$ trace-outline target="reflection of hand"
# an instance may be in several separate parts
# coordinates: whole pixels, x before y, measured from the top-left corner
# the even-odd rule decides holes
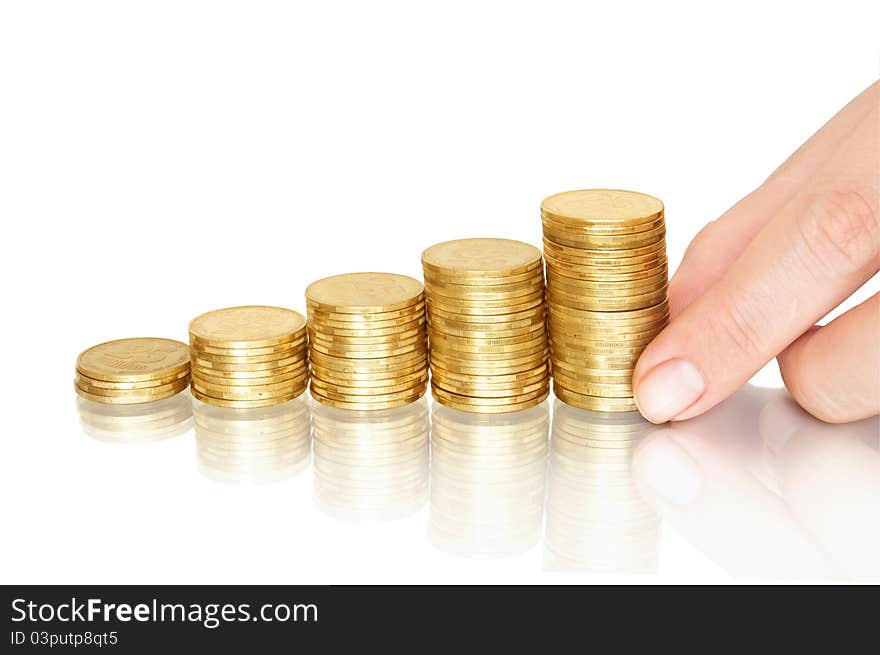
[[[703,417],[657,429],[636,451],[633,464],[634,477],[645,496],[660,507],[667,522],[731,574],[748,577],[819,578],[839,577],[880,580],[880,454],[867,444],[880,442],[880,421],[873,419],[834,427],[811,418],[781,392],[747,387]]]
[[[687,419],[701,414],[732,393],[773,357],[777,356],[785,383],[796,400],[813,415],[830,422],[844,422],[880,414],[880,293],[819,329],[811,326],[872,277],[880,265],[880,81],[868,88],[812,137],[761,186],[697,234],[669,286],[673,321],[643,352],[634,373],[634,392],[641,412],[653,422]]]

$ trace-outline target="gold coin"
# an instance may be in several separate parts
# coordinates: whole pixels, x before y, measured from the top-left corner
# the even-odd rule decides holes
[[[623,282],[628,281],[635,282],[658,275],[665,274],[668,278],[668,269],[666,261],[657,266],[645,267],[640,270],[630,273],[626,273],[622,270],[609,267],[604,268],[593,266],[582,267],[569,264],[564,271],[548,267],[548,280],[556,279],[562,282],[580,281],[595,282]]]
[[[467,397],[449,393],[432,385],[432,395],[437,402],[451,408],[463,411],[483,413],[504,413],[518,411],[535,406],[544,401],[549,393],[549,388],[518,398],[488,399],[475,404]]]
[[[208,376],[229,380],[234,384],[244,383],[244,381],[256,380],[298,372],[308,368],[308,359],[303,359],[288,365],[267,369],[252,371],[229,371],[222,369],[201,367],[196,365],[193,369],[193,375]]]
[[[365,378],[348,375],[322,369],[312,372],[312,377],[318,379],[322,382],[336,386],[356,388],[380,388],[398,385],[412,385],[427,377],[429,367],[425,366],[408,373],[403,373],[389,377],[381,378],[369,377]]]
[[[430,270],[424,270],[423,274],[427,285],[435,284],[472,287],[480,288],[525,283],[539,280],[543,278],[543,267],[536,266],[530,270],[524,273],[513,275],[469,275],[457,272],[451,274],[437,273]]]
[[[664,241],[666,232],[665,225],[649,231],[632,234],[609,236],[561,233],[554,231],[545,225],[543,231],[545,238],[559,245],[594,250],[628,250],[652,245]]]
[[[316,336],[312,341],[313,347],[321,347],[321,350],[330,352],[334,349],[371,350],[381,351],[391,348],[397,348],[426,342],[426,330],[421,332],[381,339],[377,338],[367,338],[361,339],[353,337],[326,339]]]
[[[202,393],[222,398],[235,399],[259,399],[265,397],[272,397],[289,391],[305,383],[309,377],[309,373],[302,373],[297,376],[260,385],[233,385],[217,384],[198,378],[193,378],[191,386]]]
[[[440,368],[436,370],[435,375],[438,379],[439,377],[462,383],[506,383],[529,382],[541,376],[546,375],[549,371],[549,366],[547,361],[542,361],[533,367],[526,370],[508,374],[493,374],[489,372],[481,374],[463,374]]]
[[[649,222],[663,216],[664,212],[663,203],[655,197],[645,194],[626,190],[604,189],[585,189],[558,193],[545,198],[541,204],[541,214],[543,218],[574,226],[616,226],[637,225]]]
[[[653,323],[629,327],[621,326],[602,328],[595,325],[586,325],[566,322],[558,319],[553,319],[550,324],[549,334],[551,339],[555,335],[570,339],[584,339],[600,341],[633,339],[638,341],[643,338],[653,338],[662,331],[666,324],[666,319]]]
[[[579,310],[548,305],[548,311],[551,317],[556,316],[561,316],[587,323],[596,323],[602,326],[623,325],[632,325],[640,323],[649,323],[669,314],[668,299],[664,299],[663,301],[655,305],[636,310],[620,311],[601,311]]]
[[[216,407],[237,408],[251,408],[266,407],[282,403],[293,399],[305,392],[305,388],[293,390],[289,395],[257,400],[232,400],[220,398],[216,398],[202,393],[197,390],[192,390],[192,394],[197,400]]]
[[[189,331],[192,339],[205,346],[227,349],[263,348],[290,342],[306,325],[305,318],[297,312],[283,308],[267,306],[240,306],[211,311],[197,317],[189,324]]]
[[[77,387],[86,392],[95,396],[114,397],[120,398],[125,397],[147,398],[166,397],[169,391],[177,389],[184,388],[189,382],[189,375],[184,377],[162,385],[153,387],[132,389],[120,388],[111,388],[95,386],[86,378],[78,374],[75,378],[75,383]]]
[[[319,326],[322,330],[377,330],[401,327],[425,317],[425,304],[420,302],[418,311],[408,313],[389,319],[378,320],[362,319],[347,321],[327,318],[328,315],[323,314],[310,310],[308,319],[311,326],[315,327]]]
[[[308,286],[305,293],[307,301],[317,308],[334,313],[362,313],[396,311],[420,303],[423,298],[423,286],[419,281],[406,276],[389,273],[366,272],[337,275],[319,280]]]
[[[455,300],[460,299],[471,300],[494,299],[511,299],[534,294],[544,286],[544,279],[542,275],[526,282],[511,284],[483,285],[479,286],[449,283],[440,284],[430,280],[426,280],[426,297],[441,296]]]
[[[172,396],[186,389],[189,384],[189,379],[186,378],[178,383],[171,385],[160,394],[131,391],[122,395],[112,395],[98,394],[82,389],[75,382],[74,386],[76,393],[85,399],[100,403],[115,404],[137,404],[155,401]]]
[[[589,248],[559,244],[544,236],[543,243],[546,255],[556,261],[586,265],[596,264],[613,265],[632,265],[654,260],[665,254],[665,240],[660,240],[654,243],[630,248]]]
[[[562,258],[554,256],[548,252],[547,257],[547,276],[558,274],[572,276],[600,275],[604,276],[636,274],[669,265],[667,256],[664,248],[659,250],[654,254],[646,257],[634,258],[630,260],[626,258],[607,259],[566,257]],[[611,253],[617,251],[605,251]]]
[[[269,385],[299,380],[309,374],[309,367],[300,367],[297,369],[286,373],[260,378],[227,378],[207,375],[200,372],[193,375],[193,380],[203,384],[221,387],[238,388],[260,388]]]
[[[325,321],[329,324],[342,323],[341,327],[345,327],[350,324],[372,323],[373,322],[382,323],[396,321],[409,322],[424,312],[425,302],[423,293],[420,300],[414,304],[399,310],[379,312],[352,312],[344,313],[327,311],[316,305],[307,301],[308,313],[316,320]],[[375,327],[388,327],[379,325]]]
[[[549,378],[545,378],[529,385],[513,386],[498,385],[494,386],[486,385],[463,385],[447,380],[434,380],[433,385],[447,392],[474,398],[488,399],[493,398],[507,398],[525,395],[541,390],[548,390]]]
[[[317,365],[312,366],[312,375],[334,382],[341,382],[348,380],[357,382],[376,381],[380,382],[385,380],[396,379],[405,380],[417,377],[428,368],[427,361],[423,359],[410,366],[395,369],[363,372],[341,371]]]
[[[548,324],[551,331],[558,327],[561,331],[573,332],[584,331],[600,333],[607,332],[634,333],[658,329],[668,323],[669,315],[667,307],[662,307],[656,315],[649,315],[628,317],[629,312],[618,312],[621,316],[616,320],[603,320],[599,318],[586,318],[593,312],[585,312],[579,313],[569,309],[555,306],[548,308]]]
[[[574,309],[597,311],[622,311],[642,309],[648,306],[652,306],[667,299],[667,290],[665,285],[661,288],[647,293],[634,295],[602,297],[571,294],[555,291],[548,289],[547,300],[549,304],[555,304]]]
[[[598,340],[578,338],[565,338],[558,334],[551,339],[552,348],[557,348],[557,352],[564,352],[569,350],[579,353],[625,354],[640,353],[652,339],[653,335],[638,339]]]
[[[432,376],[433,382],[445,389],[456,392],[450,385],[462,388],[479,389],[515,389],[518,394],[523,388],[541,382],[546,381],[549,375],[549,367],[546,363],[541,366],[524,373],[512,375],[499,375],[467,376],[439,370]]]
[[[544,285],[544,280],[543,276],[533,282],[515,285],[503,285],[475,287],[468,287],[460,285],[437,285],[429,282],[425,293],[429,301],[436,298],[450,302],[464,301],[469,302],[498,301],[518,302],[529,298],[542,290]]]
[[[427,344],[424,339],[419,339],[411,343],[398,346],[392,344],[388,346],[374,345],[362,348],[355,346],[342,345],[338,346],[328,346],[315,342],[311,344],[312,354],[320,354],[349,359],[364,359],[368,360],[383,359],[413,353],[423,353],[427,351]]]
[[[487,354],[491,353],[508,354],[523,350],[528,350],[542,346],[547,343],[547,334],[542,330],[521,336],[490,338],[470,338],[444,334],[432,329],[429,334],[429,344],[432,349],[439,349],[443,351],[451,350],[463,353],[476,353]]]
[[[433,298],[428,300],[428,314],[446,313],[457,315],[484,316],[495,316],[503,314],[512,314],[529,310],[544,305],[544,288],[539,291],[525,298],[519,298],[514,302],[485,301],[473,302],[460,300],[448,301],[442,298]]]
[[[366,410],[375,411],[405,406],[416,401],[423,396],[427,388],[418,390],[409,397],[388,401],[380,401],[356,402],[336,400],[325,396],[313,390],[312,389],[311,394],[314,399],[321,404],[340,409],[353,410]]]
[[[539,337],[538,333],[546,333],[546,321],[542,321],[511,329],[495,329],[481,330],[468,328],[463,329],[440,323],[432,325],[429,332],[434,335],[459,337],[469,339],[488,339],[511,338],[530,335]]]
[[[276,356],[302,348],[307,344],[307,335],[305,329],[294,340],[278,345],[256,348],[219,348],[210,346],[206,346],[194,339],[191,340],[190,347],[191,351],[197,351],[200,353],[222,357],[237,357]]]
[[[666,271],[655,273],[652,277],[633,280],[620,280],[608,281],[580,280],[572,278],[553,277],[547,284],[548,293],[557,292],[595,296],[606,296],[611,294],[626,295],[631,295],[650,292],[666,286],[668,280]]]
[[[292,350],[262,355],[244,356],[235,356],[219,355],[212,353],[207,353],[191,347],[191,356],[194,361],[204,362],[217,365],[231,364],[244,365],[263,364],[274,362],[281,366],[284,360],[300,358],[304,357],[308,351],[307,344],[303,344]]]
[[[547,361],[548,353],[545,351],[532,356],[515,360],[503,361],[481,361],[462,359],[451,359],[445,360],[433,355],[430,363],[432,374],[439,372],[481,376],[488,375],[505,375],[523,373],[533,370],[541,366]]]
[[[199,359],[193,360],[193,366],[205,371],[212,372],[216,375],[221,375],[227,373],[260,373],[264,375],[271,375],[274,371],[301,365],[308,361],[308,353],[280,360],[253,364],[232,364],[224,362],[215,362]]]
[[[528,320],[543,319],[545,314],[544,303],[540,302],[535,305],[524,310],[491,315],[453,312],[434,305],[428,315],[429,321],[436,319],[443,321],[465,324],[475,323],[480,324],[498,324],[513,323]]]
[[[586,373],[584,369],[573,370],[569,369],[564,369],[558,366],[554,369],[553,378],[561,380],[571,380],[583,383],[617,385],[630,385],[631,391],[632,369],[624,371],[604,371],[598,374],[594,374]]]
[[[586,366],[579,363],[565,361],[557,357],[553,364],[553,371],[562,371],[567,374],[582,377],[631,378],[635,365],[635,361],[631,361],[621,366],[607,366],[602,364],[591,366]]]
[[[631,383],[611,383],[605,382],[599,383],[586,381],[562,375],[557,371],[553,377],[554,382],[564,387],[569,391],[586,395],[598,397],[613,398],[630,398],[634,395]]]
[[[562,222],[548,216],[542,216],[542,226],[556,232],[575,235],[606,235],[621,236],[637,234],[661,227],[666,223],[662,215],[648,222],[627,225],[619,224],[574,224]]]
[[[570,391],[554,382],[553,390],[557,398],[566,404],[584,409],[607,412],[631,412],[637,409],[634,399],[630,398],[605,398],[597,397]]]
[[[75,378],[77,380],[82,380],[85,388],[91,387],[100,389],[117,390],[144,390],[167,385],[187,377],[191,374],[188,368],[172,376],[158,379],[139,382],[110,382],[103,380],[88,377],[77,371]]]
[[[312,386],[327,397],[340,400],[349,400],[355,402],[361,402],[356,398],[348,398],[348,396],[369,396],[374,399],[385,400],[394,400],[398,394],[410,394],[427,383],[428,375],[426,371],[422,376],[414,380],[379,386],[354,386],[342,385],[323,380],[313,375],[311,381]]]
[[[473,352],[456,349],[433,348],[429,350],[431,364],[451,366],[458,363],[468,366],[493,364],[499,367],[505,367],[514,366],[541,359],[549,351],[548,344],[542,341],[521,351],[501,352]]]
[[[353,359],[325,354],[318,351],[311,352],[311,359],[314,365],[342,371],[361,372],[365,373],[369,372],[390,371],[409,366],[415,363],[427,361],[427,352],[423,350],[398,355],[388,356],[372,359]]]
[[[192,389],[196,392],[216,400],[239,401],[244,401],[248,402],[270,400],[286,399],[295,394],[298,395],[297,391],[305,388],[306,382],[299,385],[288,384],[282,389],[267,391],[249,391],[237,392],[219,391],[201,386],[193,385]]]
[[[328,327],[316,322],[311,323],[309,327],[309,335],[313,337],[317,334],[326,338],[335,337],[357,337],[361,338],[374,337],[391,337],[404,334],[418,332],[426,321],[426,316],[420,316],[416,320],[393,327],[376,329],[354,328],[350,329],[334,328]]]
[[[437,274],[483,277],[497,276],[501,277],[522,274],[541,267],[542,263],[541,252],[533,246],[519,241],[493,238],[474,238],[454,240],[440,243],[430,247],[423,252],[421,258],[424,270]]]
[[[101,343],[82,352],[77,358],[76,369],[83,375],[90,378],[112,382],[140,382],[168,378],[184,372],[189,369],[189,353],[187,345],[175,340],[160,338],[128,338]]]

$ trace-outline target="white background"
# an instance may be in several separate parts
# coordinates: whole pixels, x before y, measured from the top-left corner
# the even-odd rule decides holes
[[[420,277],[419,253],[432,243],[457,237],[500,236],[540,243],[539,200],[568,188],[611,186],[646,191],[666,202],[670,261],[674,266],[697,230],[758,184],[810,134],[878,76],[880,7],[876,2],[591,3],[581,2],[320,2],[152,2],[5,2],[0,9],[0,214],[3,218],[3,431],[0,485],[3,531],[0,578],[4,582],[315,582],[542,581],[539,550],[498,562],[473,562],[439,554],[424,540],[424,514],[391,525],[353,526],[327,519],[312,509],[310,472],[289,483],[242,490],[210,483],[195,472],[192,435],[148,447],[126,448],[94,442],[80,433],[71,385],[75,356],[88,345],[114,338],[151,335],[185,339],[188,320],[205,310],[239,304],[274,304],[304,310],[304,286],[325,275],[360,270],[387,270]],[[697,581],[726,575],[669,531],[663,537],[660,570],[665,579]],[[779,384],[774,366],[762,372],[761,383]]]

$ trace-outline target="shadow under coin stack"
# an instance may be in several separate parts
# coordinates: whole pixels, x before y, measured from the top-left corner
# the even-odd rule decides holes
[[[128,405],[154,402],[173,396],[186,389],[190,382],[190,367],[189,354],[186,344],[171,339],[155,338],[129,338],[102,343],[82,352],[77,359],[75,379],[75,391],[84,399],[102,404]]]
[[[503,239],[475,238],[440,243],[425,250],[422,256],[428,312],[432,390],[435,400],[451,408],[475,413],[500,413],[526,409],[542,402],[549,393],[548,345],[545,322],[544,281],[541,252],[533,246],[517,241]]]
[[[244,408],[266,407],[294,399],[305,391],[309,377],[306,321],[302,315],[289,309],[264,306],[242,306],[212,311],[194,318],[189,327],[192,368],[192,395],[200,401],[217,407]]]
[[[416,280],[406,276],[387,273],[364,272],[334,276],[314,282],[306,290],[312,368],[311,375],[311,396],[320,403],[340,409],[359,410],[380,410],[403,406],[413,402],[425,394],[428,377],[423,285]]]
[[[636,409],[632,389],[632,372],[642,350],[666,326],[668,315],[664,206],[657,198],[636,192],[598,189],[565,192],[545,198],[541,207],[547,275],[547,299],[552,363],[555,395],[562,401],[580,408],[604,411],[632,411]]]
[[[209,479],[228,484],[251,485],[277,481],[292,478],[308,466],[311,452],[311,427],[308,401],[304,395],[291,401],[267,407],[247,408],[214,407],[196,400],[192,402],[195,425],[198,470]]]
[[[557,402],[554,409],[545,528],[544,570],[640,574],[656,574],[661,523],[659,516],[643,499],[632,476],[631,465],[633,453],[641,441],[655,427],[636,413],[608,413],[583,410]]]

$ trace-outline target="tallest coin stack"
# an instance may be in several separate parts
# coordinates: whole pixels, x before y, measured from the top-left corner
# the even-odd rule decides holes
[[[632,391],[632,373],[641,351],[668,323],[667,274],[664,207],[661,201],[649,195],[629,191],[594,189],[564,192],[546,198],[541,206],[547,275],[546,280],[552,368],[555,394],[563,402],[582,408],[603,411],[631,411],[636,409]]]

